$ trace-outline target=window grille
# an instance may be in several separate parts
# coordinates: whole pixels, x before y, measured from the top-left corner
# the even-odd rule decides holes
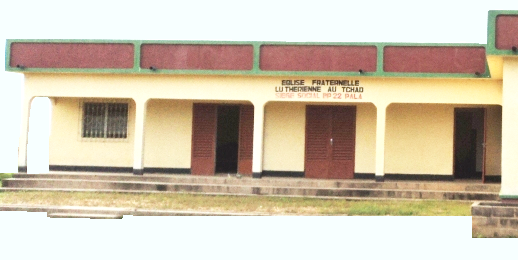
[[[84,103],[83,110],[83,126],[82,137],[87,138],[127,138],[128,105],[123,103]]]

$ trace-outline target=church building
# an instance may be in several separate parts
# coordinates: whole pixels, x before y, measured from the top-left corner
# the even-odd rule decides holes
[[[267,42],[154,41],[134,40],[6,40],[6,70],[24,74],[24,93],[18,164],[20,172],[27,172],[27,142],[31,101],[36,97],[48,97],[52,105],[49,167],[51,171],[131,172],[137,175],[152,173],[206,175],[237,173],[255,178],[266,176],[325,179],[417,180],[450,181],[464,179],[502,183],[501,199],[518,199],[518,11],[488,11],[488,44],[466,44]]]

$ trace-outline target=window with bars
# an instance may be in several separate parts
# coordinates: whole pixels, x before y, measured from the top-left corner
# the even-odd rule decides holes
[[[83,117],[82,138],[127,138],[128,107],[128,104],[122,103],[84,103],[83,108]]]

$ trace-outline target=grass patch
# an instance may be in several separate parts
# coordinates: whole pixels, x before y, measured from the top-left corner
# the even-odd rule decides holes
[[[14,173],[0,173],[0,187],[2,187],[2,180],[4,179],[11,178],[13,174]]]
[[[214,196],[193,194],[171,193],[138,194],[118,193],[66,192],[53,192],[23,191],[21,192],[6,192],[0,193],[0,204],[28,204],[35,205],[113,207],[168,210],[228,211],[233,212],[252,212],[285,215],[346,215],[369,216],[470,216],[470,210],[471,202],[445,201],[396,201],[392,200],[382,201],[355,201],[335,199],[325,199],[256,196],[228,196],[224,195]]]

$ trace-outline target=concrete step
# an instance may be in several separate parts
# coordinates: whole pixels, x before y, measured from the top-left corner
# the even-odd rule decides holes
[[[267,216],[270,214],[250,212],[252,213],[221,212],[199,211],[160,210],[142,209],[119,208],[107,207],[92,207],[70,206],[58,206],[36,205],[0,205],[0,211],[15,211],[38,212],[47,212],[47,216],[53,218],[79,218],[102,219],[120,219],[124,216],[132,215],[135,216]]]
[[[118,215],[98,214],[87,214],[67,213],[49,213],[46,215],[50,218],[80,218],[99,219],[122,219],[123,217],[122,215]]]
[[[416,199],[445,200],[499,200],[498,192],[460,191],[428,190],[406,189],[398,189],[366,188],[331,188],[260,186],[242,185],[170,183],[136,182],[86,180],[72,179],[45,179],[23,178],[21,179],[8,179],[4,180],[4,186],[3,190],[38,190],[71,191],[129,192],[147,193],[152,192],[176,192],[229,195],[256,195],[279,196],[314,197],[359,198]]]
[[[21,179],[41,179],[72,180],[116,181],[118,182],[180,184],[197,184],[220,185],[249,186],[288,187],[332,188],[392,189],[415,190],[454,191],[485,192],[494,192],[498,193],[500,190],[500,184],[486,184],[471,182],[429,182],[407,181],[398,181],[376,182],[372,180],[325,180],[294,178],[270,177],[267,178],[255,179],[248,177],[239,178],[222,176],[203,176],[181,175],[147,174],[143,176],[137,176],[129,174],[91,173],[84,173],[80,174],[15,174],[12,178]]]

